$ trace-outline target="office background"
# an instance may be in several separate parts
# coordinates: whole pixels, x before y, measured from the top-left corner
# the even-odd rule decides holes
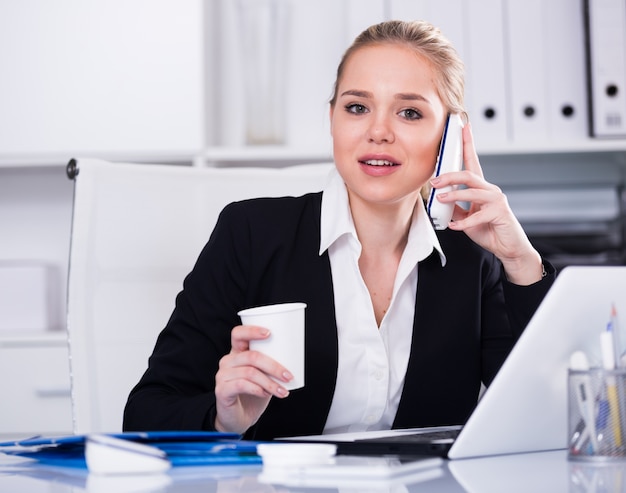
[[[584,0],[442,0],[183,0],[56,0],[0,0],[0,303],[0,393],[5,403],[0,408],[0,436],[71,431],[67,353],[64,316],[73,184],[65,175],[65,166],[71,157],[101,157],[109,160],[199,166],[283,165],[330,160],[328,103],[338,59],[351,40],[364,26],[388,18],[424,18],[440,26],[456,45],[467,66],[467,102],[481,160],[490,179],[506,189],[512,205],[535,240],[560,263],[624,263],[623,187],[626,164],[626,5],[622,0],[588,1],[592,9],[601,3],[589,37],[585,33]],[[272,100],[273,116],[270,120],[258,100]],[[603,91],[608,83],[616,84],[617,92],[607,100]],[[592,60],[587,60],[586,40],[592,47]],[[591,90],[595,102],[591,111],[587,99]]]

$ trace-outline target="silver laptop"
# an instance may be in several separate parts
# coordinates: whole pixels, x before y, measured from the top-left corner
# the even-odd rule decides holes
[[[567,448],[567,371],[571,354],[577,350],[585,350],[592,366],[600,366],[600,336],[610,319],[612,303],[623,317],[622,332],[626,331],[626,266],[571,266],[563,269],[490,386],[485,393],[467,422],[461,427],[445,427],[430,429],[396,430],[291,438],[297,441],[317,441],[337,443],[339,452],[349,454],[370,454],[435,455],[455,459],[515,453],[563,449]],[[437,435],[429,437],[433,430]]]

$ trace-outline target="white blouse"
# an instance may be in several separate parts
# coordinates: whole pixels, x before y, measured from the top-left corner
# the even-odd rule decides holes
[[[445,265],[445,257],[421,199],[414,210],[407,243],[397,271],[391,302],[379,328],[376,322],[372,302],[358,266],[361,248],[351,215],[346,187],[338,172],[334,171],[334,175],[324,190],[322,199],[320,255],[328,249],[334,289],[335,312],[338,331],[339,356],[336,389],[323,433],[333,433],[388,429],[392,426],[400,400],[410,353],[418,278],[418,262],[429,256],[434,248],[438,251],[442,264]]]

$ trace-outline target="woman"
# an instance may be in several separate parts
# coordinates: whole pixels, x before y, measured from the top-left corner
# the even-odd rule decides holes
[[[431,179],[446,118],[449,113],[463,113],[463,66],[454,49],[436,28],[427,23],[387,21],[362,32],[340,62],[330,109],[331,129],[337,173],[324,192],[295,198],[255,199],[226,206],[193,271],[187,277],[171,318],[158,340],[147,371],[131,393],[125,412],[124,429],[199,429],[238,432],[249,438],[266,439],[284,436],[464,423],[476,404],[481,382],[489,385],[556,275],[531,245],[499,189],[484,180],[468,123],[463,132],[465,170]],[[292,301],[306,302],[306,387],[289,392],[269,376],[286,383],[292,376],[274,360],[249,349],[249,341],[269,337],[266,328],[241,325],[236,313],[243,308]],[[467,211],[457,206],[448,230],[434,232],[419,192],[424,187],[461,186],[439,198],[444,203],[468,202]]]

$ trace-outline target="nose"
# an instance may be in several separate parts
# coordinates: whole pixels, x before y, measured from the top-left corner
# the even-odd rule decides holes
[[[384,143],[391,143],[394,139],[393,131],[390,123],[387,117],[383,116],[378,116],[372,120],[368,130],[368,141],[379,144]]]

